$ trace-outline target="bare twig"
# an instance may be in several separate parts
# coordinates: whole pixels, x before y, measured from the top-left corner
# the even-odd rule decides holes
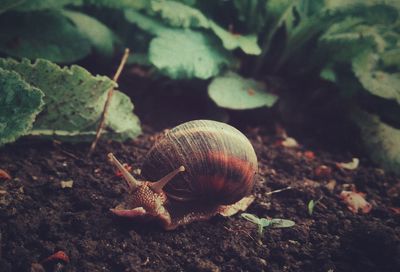
[[[82,159],[72,153],[62,149],[63,148],[58,149],[60,150],[60,152],[76,160],[82,161]]]
[[[265,195],[269,195],[277,193],[288,190],[292,189],[292,187],[288,186],[288,187],[272,191],[265,194]]]
[[[107,117],[108,109],[110,105],[111,99],[114,92],[114,88],[113,87],[108,90],[108,92],[106,102],[105,102],[102,114],[101,115],[99,125],[98,125],[95,138],[91,145],[90,149],[88,153],[89,157],[93,152],[94,151],[98,141],[99,140],[104,127],[105,121]],[[114,83],[115,81],[116,83],[121,73],[128,58],[129,54],[129,50],[130,49],[126,48],[123,56],[116,72],[113,78]]]

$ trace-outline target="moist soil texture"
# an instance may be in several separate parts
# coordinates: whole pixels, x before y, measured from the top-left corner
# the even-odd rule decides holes
[[[137,110],[143,123],[143,134],[134,140],[121,143],[102,140],[90,158],[86,156],[90,144],[70,144],[53,141],[36,142],[26,138],[0,149],[0,168],[8,172],[12,179],[0,179],[0,271],[228,271],[400,271],[400,189],[399,178],[378,168],[362,153],[353,148],[352,143],[334,145],[325,143],[322,136],[314,136],[310,133],[293,134],[299,147],[285,147],[273,125],[249,124],[242,120],[233,122],[252,142],[259,160],[259,171],[256,177],[253,193],[255,200],[246,212],[265,218],[280,218],[295,221],[295,226],[287,228],[268,228],[260,235],[256,225],[244,219],[240,213],[228,218],[216,216],[207,221],[197,222],[167,232],[152,222],[143,223],[116,217],[108,210],[121,202],[125,194],[124,183],[107,160],[107,153],[112,152],[123,162],[132,166],[132,172],[137,175],[143,158],[165,128],[169,128],[183,121],[205,116],[191,113],[178,113],[183,107],[171,107],[163,111],[155,105],[151,107],[143,106]],[[372,209],[367,213],[352,213],[339,196],[342,190],[363,192]],[[339,168],[336,163],[351,161],[353,157],[359,158],[360,164],[355,170]],[[48,257],[59,251],[64,252],[69,258]],[[61,183],[73,180],[72,188],[62,188]],[[308,211],[311,199],[317,202],[312,212]],[[269,194],[275,190],[290,187],[285,191]]]

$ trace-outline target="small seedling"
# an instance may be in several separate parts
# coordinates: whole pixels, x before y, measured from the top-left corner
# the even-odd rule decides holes
[[[264,218],[260,218],[253,214],[247,213],[242,213],[241,216],[247,220],[257,225],[260,236],[263,234],[264,228],[284,228],[293,227],[295,224],[295,222],[291,220],[283,219],[276,219],[278,218],[272,219]]]
[[[311,217],[314,211],[315,206],[321,201],[322,197],[321,196],[318,200],[314,201],[315,200],[310,200],[307,206],[308,208],[308,213]]]

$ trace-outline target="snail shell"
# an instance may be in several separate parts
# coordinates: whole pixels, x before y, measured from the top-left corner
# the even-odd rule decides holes
[[[198,201],[218,205],[227,205],[235,203],[250,193],[254,183],[254,176],[257,170],[257,158],[254,150],[249,140],[240,131],[229,125],[219,122],[208,120],[197,120],[184,123],[172,129],[154,145],[145,158],[142,168],[142,175],[147,180],[158,180],[166,174],[183,165],[186,170],[166,185],[164,189],[168,197],[180,201]]]

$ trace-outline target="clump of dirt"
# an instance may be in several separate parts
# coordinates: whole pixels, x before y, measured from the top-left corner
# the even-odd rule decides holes
[[[144,125],[145,133],[136,140],[124,143],[101,142],[91,158],[86,157],[88,144],[62,144],[55,142],[33,142],[26,139],[0,149],[0,168],[9,172],[12,180],[0,180],[0,271],[30,271],[32,266],[47,271],[400,271],[400,214],[394,207],[400,207],[400,187],[398,178],[379,169],[364,157],[360,157],[360,166],[355,170],[338,169],[336,162],[349,162],[356,154],[349,152],[331,153],[318,144],[293,148],[283,147],[274,132],[261,126],[242,128],[253,144],[259,159],[259,170],[254,191],[256,200],[247,211],[260,217],[283,218],[295,221],[295,227],[282,229],[266,229],[261,237],[255,225],[238,215],[228,218],[217,216],[208,221],[193,223],[168,233],[152,223],[139,223],[114,217],[109,211],[124,197],[124,185],[107,161],[106,154],[111,151],[122,161],[132,165],[134,170],[140,168],[142,159],[153,143],[160,129]],[[358,191],[366,192],[366,199],[373,205],[372,212],[353,214],[339,198],[340,190],[352,188],[346,184],[354,185]],[[60,260],[42,261],[61,249],[69,256],[69,263]],[[309,200],[319,200],[311,216],[308,211]],[[322,174],[314,170],[324,164],[332,170]],[[61,188],[61,181],[70,181],[74,182],[72,188]],[[270,191],[288,187],[289,190],[270,195]],[[313,140],[298,138],[299,144]],[[312,151],[315,156],[305,155],[307,151]]]

